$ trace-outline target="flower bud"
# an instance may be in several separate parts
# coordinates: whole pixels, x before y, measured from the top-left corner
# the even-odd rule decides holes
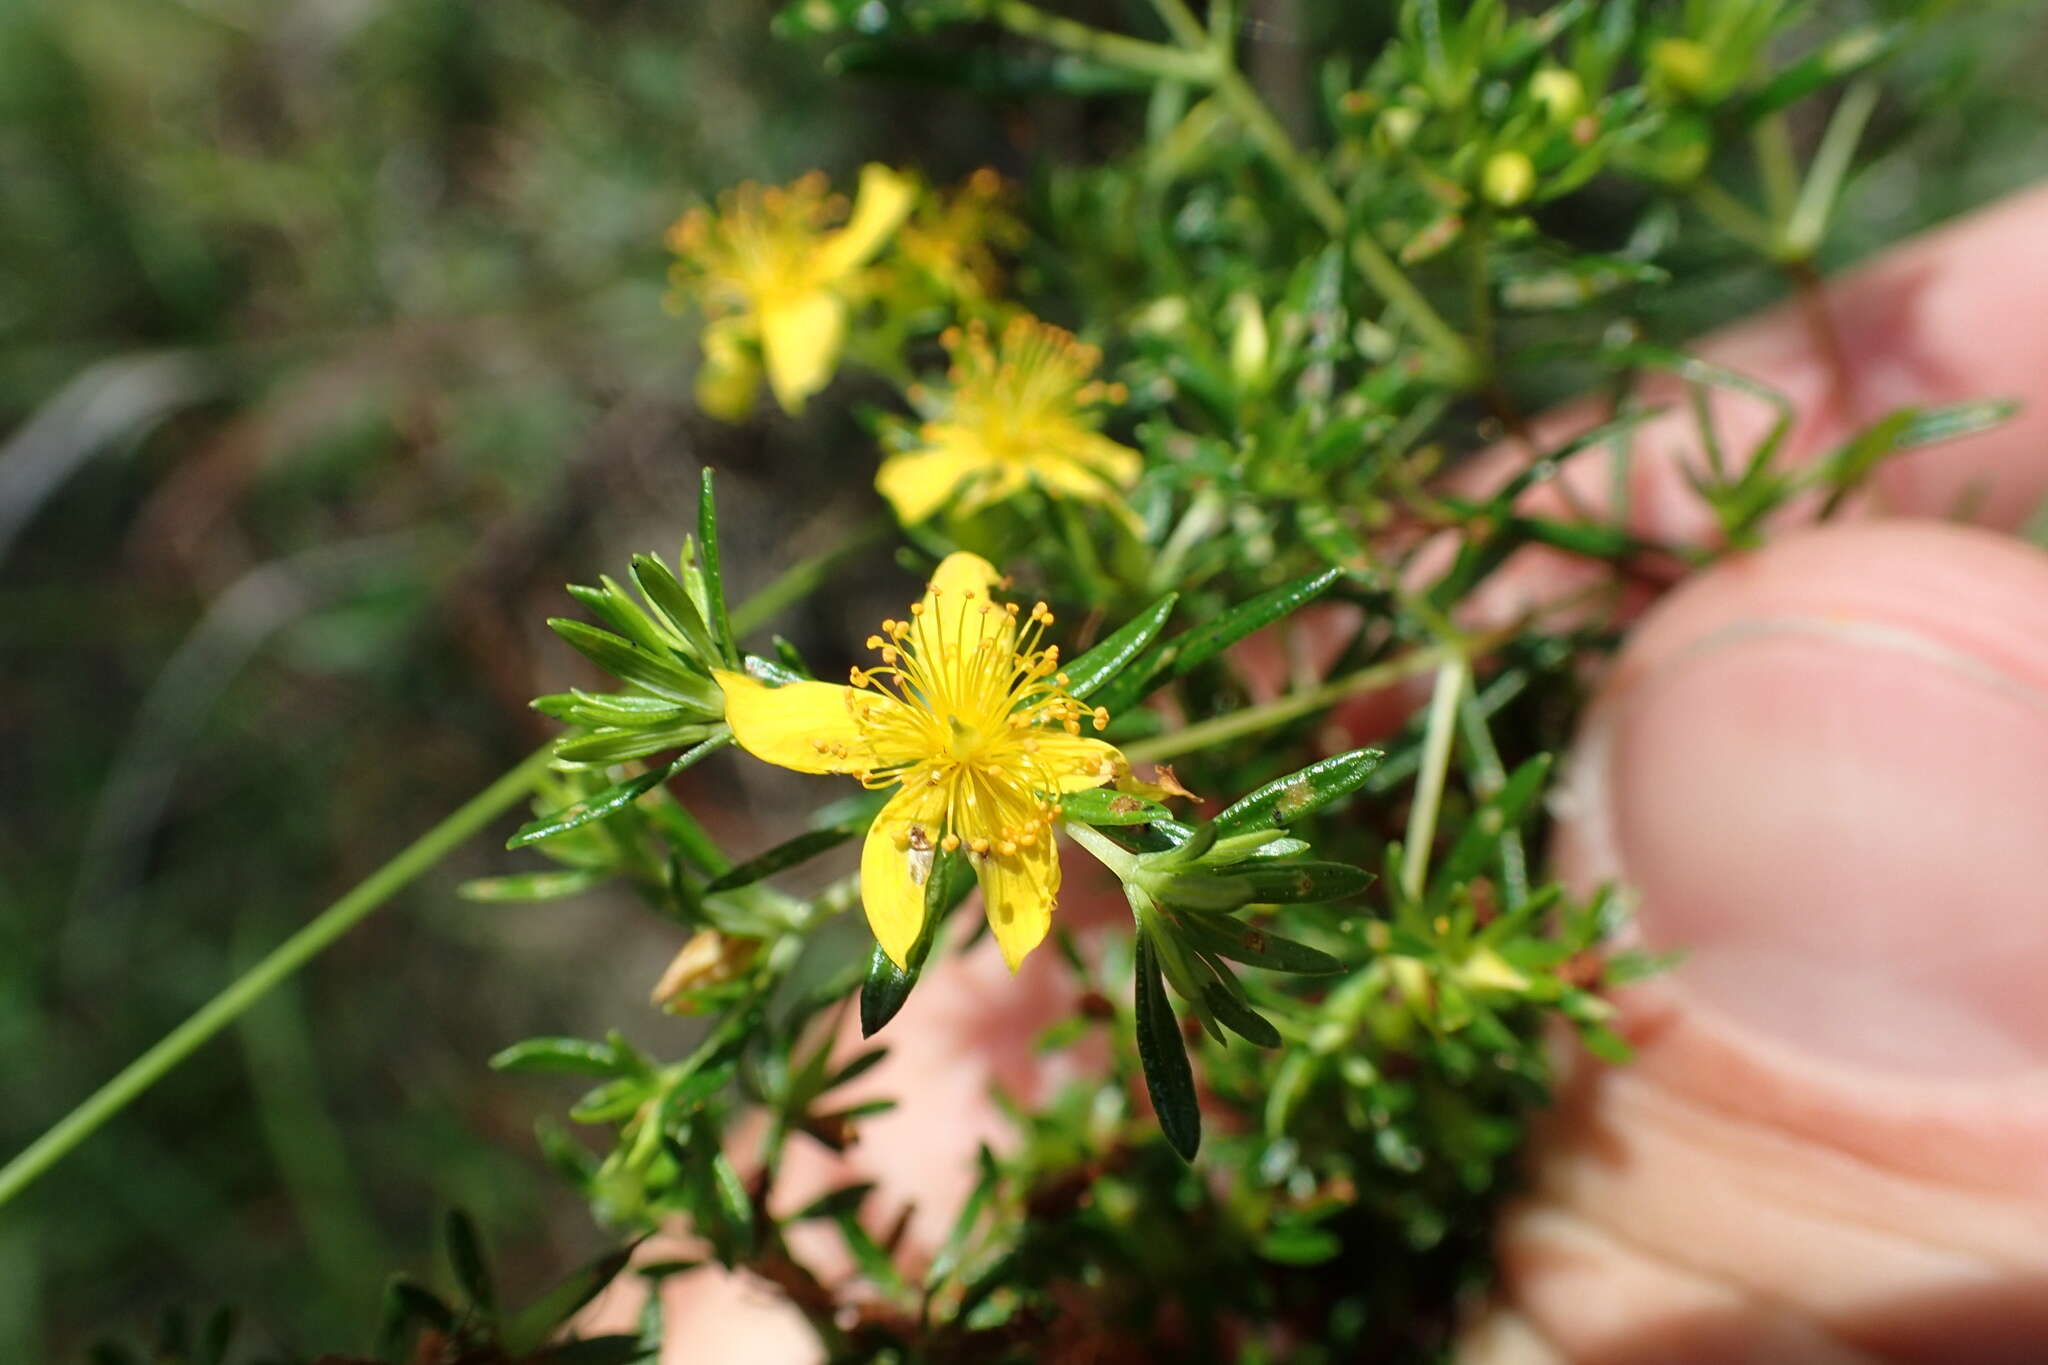
[[[1496,152],[1486,161],[1481,174],[1481,190],[1484,197],[1494,205],[1504,208],[1514,207],[1526,200],[1535,187],[1536,175],[1534,165],[1526,154],[1517,150]]]
[[[1531,78],[1529,89],[1534,99],[1543,106],[1553,123],[1565,123],[1573,118],[1583,109],[1585,99],[1584,88],[1577,75],[1560,67],[1545,67]]]
[[[1655,77],[1679,95],[1697,98],[1707,93],[1714,75],[1714,62],[1712,54],[1706,46],[1694,40],[1682,38],[1664,38],[1652,44],[1649,54],[1649,66]]]
[[[1410,106],[1394,106],[1381,113],[1376,126],[1376,133],[1388,148],[1396,150],[1406,148],[1419,129],[1423,113]]]
[[[1239,292],[1230,299],[1228,306],[1233,322],[1230,349],[1230,364],[1233,376],[1241,387],[1254,387],[1265,377],[1270,351],[1270,341],[1265,316],[1256,297],[1247,292]]]
[[[1516,969],[1490,947],[1481,947],[1456,968],[1459,982],[1472,989],[1518,994],[1526,992],[1530,984],[1528,978]]]

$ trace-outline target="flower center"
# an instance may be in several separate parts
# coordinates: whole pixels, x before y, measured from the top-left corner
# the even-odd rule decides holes
[[[912,606],[910,621],[889,620],[866,643],[882,657],[879,666],[851,671],[853,687],[892,696],[899,706],[853,705],[868,748],[882,760],[860,778],[870,788],[896,783],[933,790],[944,847],[1007,854],[1032,844],[1047,831],[1056,815],[1057,776],[1042,759],[1040,733],[1052,727],[1078,735],[1084,715],[1100,730],[1109,720],[1104,708],[1088,709],[1066,692],[1068,678],[1058,670],[1059,649],[1038,643],[1054,618],[1042,601],[1021,622],[1016,604],[998,604],[971,590],[949,595],[934,589],[930,601]]]

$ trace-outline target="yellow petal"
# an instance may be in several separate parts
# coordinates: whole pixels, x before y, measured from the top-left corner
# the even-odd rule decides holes
[[[760,363],[742,335],[737,319],[725,318],[706,326],[701,336],[702,360],[694,385],[699,406],[712,417],[729,422],[738,422],[750,414],[763,376]]]
[[[900,788],[873,821],[863,847],[861,870],[863,904],[872,932],[885,953],[900,967],[908,967],[908,955],[923,925],[927,879],[941,835],[946,801],[942,790],[919,783]]]
[[[1121,487],[1128,487],[1136,481],[1142,470],[1142,457],[1137,451],[1100,435],[1089,433],[1077,439],[1062,453],[1094,470]]]
[[[991,590],[1003,577],[988,560],[970,552],[956,551],[945,558],[936,569],[929,583],[930,591],[956,597],[970,591],[986,601]]]
[[[1130,508],[1118,490],[1100,476],[1076,461],[1046,458],[1032,463],[1032,476],[1050,492],[1100,505],[1116,515],[1136,534],[1142,536],[1142,522]]]
[[[863,167],[850,221],[823,241],[813,263],[819,279],[833,280],[861,266],[874,257],[912,209],[916,191],[913,180],[876,162]]]
[[[846,328],[846,305],[837,295],[825,290],[815,290],[761,301],[756,313],[770,386],[785,412],[799,413],[806,398],[828,384],[843,345]]]
[[[977,480],[963,492],[957,503],[957,510],[964,514],[977,511],[984,507],[1002,502],[1029,487],[1031,480],[1021,465],[1013,460],[990,466],[986,476]]]
[[[908,526],[927,519],[943,505],[965,479],[988,465],[987,461],[956,451],[934,449],[894,454],[884,461],[877,473],[876,488],[893,506],[900,520]]]
[[[998,604],[990,592],[1002,578],[990,562],[970,552],[957,551],[947,556],[934,571],[922,603],[928,618],[938,620],[934,638],[943,639],[958,661],[970,659],[980,650],[1005,651],[1012,649],[1014,629],[1010,615]],[[958,672],[960,665],[956,663],[949,671]]]
[[[1025,956],[1044,939],[1048,931],[1060,884],[1060,867],[1054,843],[1048,831],[1031,844],[1008,856],[993,854],[977,860],[985,911],[992,931],[1010,968],[1015,971]]]
[[[890,699],[843,686],[816,682],[797,682],[772,689],[745,674],[720,670],[712,674],[725,696],[725,718],[741,748],[763,761],[808,773],[856,773],[876,766],[875,757],[863,737],[852,708],[893,704]]]
[[[1070,736],[1062,731],[1042,728],[1030,733],[1039,745],[1034,757],[1056,780],[1058,793],[1068,793],[1092,789],[1112,780],[1129,768],[1119,749],[1104,741],[1084,736]]]

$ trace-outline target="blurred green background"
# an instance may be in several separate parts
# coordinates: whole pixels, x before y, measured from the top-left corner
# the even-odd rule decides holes
[[[767,0],[14,0],[0,7],[0,1002],[0,1151],[11,1154],[303,920],[547,736],[524,702],[581,676],[541,623],[571,606],[559,588],[679,541],[699,465],[717,465],[736,596],[873,515],[871,450],[837,395],[805,418],[719,429],[690,410],[690,328],[663,314],[662,230],[684,205],[727,184],[888,159],[948,180],[976,166],[1112,153],[1138,121],[1130,104],[1011,99],[834,81],[814,53],[771,43]],[[591,1253],[604,1239],[537,1159],[530,1127],[563,1099],[555,1087],[488,1074],[483,1060],[509,1039],[614,1025],[659,1048],[676,1027],[642,1002],[676,941],[629,905],[596,898],[512,911],[458,902],[460,878],[512,865],[484,839],[360,930],[0,1215],[0,1361],[74,1360],[94,1335],[139,1330],[163,1302],[239,1304],[260,1343],[307,1351],[358,1347],[391,1270],[428,1271],[439,1210],[468,1206],[503,1250],[514,1296]],[[2048,170],[2040,5],[1979,3],[1905,58],[1877,132],[1886,154],[1855,186],[1835,258],[1858,254]],[[1381,20],[1339,1],[1268,0],[1254,33],[1255,71],[1281,81]],[[1776,289],[1759,273],[1676,295],[1686,326],[1708,324]],[[829,651],[844,634],[826,603],[784,624]],[[883,554],[838,590],[896,601]],[[1131,24],[1142,6],[1105,0],[1068,10]]]

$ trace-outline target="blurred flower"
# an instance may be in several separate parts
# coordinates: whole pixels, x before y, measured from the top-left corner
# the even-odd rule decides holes
[[[996,295],[1002,281],[996,251],[1021,246],[1026,229],[1004,206],[1004,183],[994,170],[982,167],[951,193],[926,192],[898,233],[897,244],[902,260],[921,273],[945,298],[980,302]]]
[[[721,197],[716,212],[695,208],[672,225],[666,240],[680,258],[672,273],[678,298],[699,301],[709,319],[703,336],[704,368],[698,379],[698,399],[711,414],[731,420],[749,411],[764,368],[769,386],[786,412],[799,412],[805,399],[828,383],[844,343],[849,307],[863,292],[862,270],[909,214],[914,191],[909,179],[883,166],[866,165],[849,216],[844,198],[830,193],[824,175],[813,172],[782,188],[745,184]]]
[[[1117,748],[1079,733],[1084,716],[1099,730],[1109,718],[1067,695],[1056,647],[1038,644],[1053,615],[1039,602],[1019,624],[1019,606],[992,600],[997,571],[979,556],[957,552],[942,562],[908,621],[888,621],[867,641],[882,663],[852,672],[851,687],[803,681],[770,688],[741,673],[715,673],[726,697],[726,717],[740,746],[764,761],[805,772],[850,774],[872,789],[897,788],[867,834],[862,857],[862,893],[869,923],[887,955],[902,966],[924,925],[926,883],[938,853],[964,849],[981,885],[990,926],[1012,969],[1047,934],[1061,878],[1053,837],[1058,795],[1101,786],[1129,768]]]
[[[1135,482],[1142,464],[1138,453],[1099,434],[1092,408],[1124,398],[1122,386],[1091,379],[1101,354],[1063,330],[1029,317],[1013,318],[994,345],[980,323],[949,330],[942,339],[952,359],[947,388],[935,394],[917,388],[912,394],[937,414],[916,431],[917,446],[888,457],[878,471],[877,486],[907,525],[925,520],[958,492],[962,510],[972,510],[1035,485],[1048,493],[1101,503],[1129,518],[1120,492]]]

